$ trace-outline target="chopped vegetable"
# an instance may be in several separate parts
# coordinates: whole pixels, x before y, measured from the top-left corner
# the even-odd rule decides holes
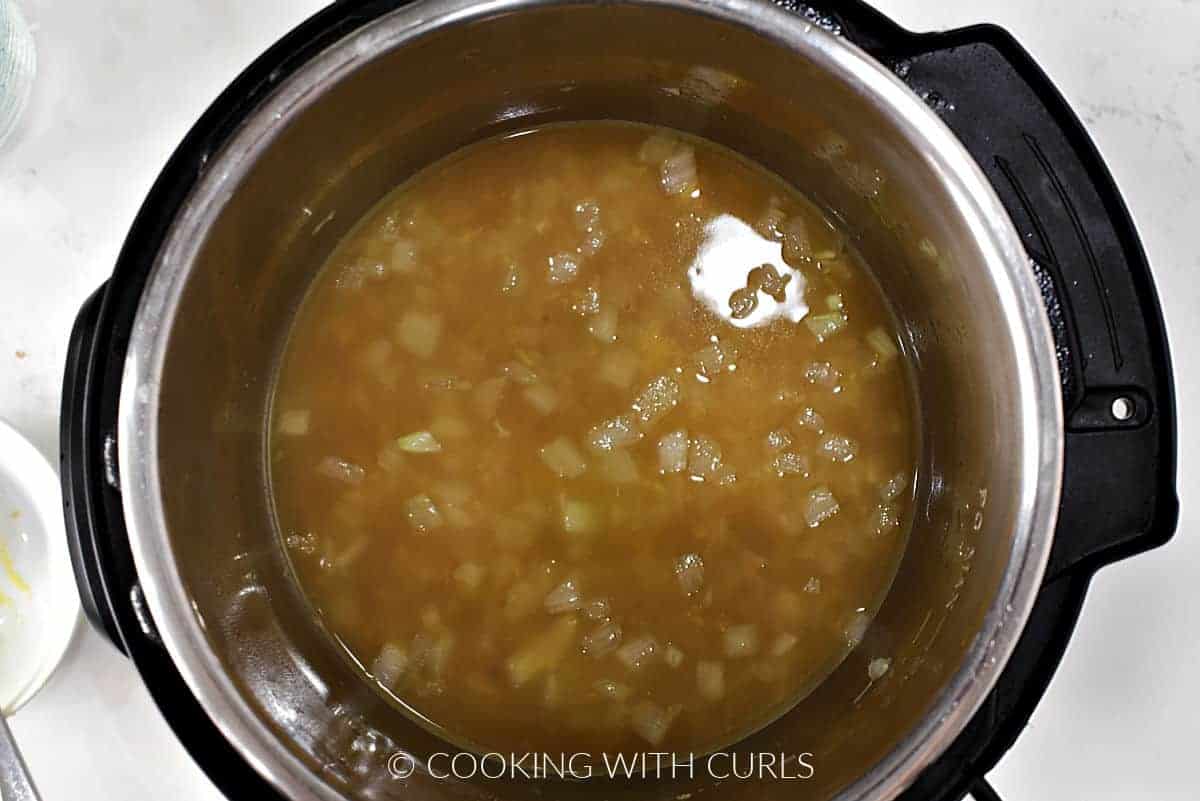
[[[798,644],[799,640],[794,634],[785,632],[778,635],[771,646],[771,654],[776,657],[781,657],[792,651],[794,647]]]
[[[868,673],[869,677],[872,682],[879,680],[888,672],[891,666],[891,658],[876,658],[871,661],[868,666]]]
[[[689,146],[684,145],[679,147],[661,163],[660,172],[660,182],[665,192],[669,195],[691,194],[698,187],[698,180],[694,149]]]
[[[564,531],[571,534],[582,534],[593,533],[600,528],[601,517],[597,509],[592,505],[584,501],[569,499],[565,499],[562,503],[562,526]]]
[[[277,429],[280,434],[291,436],[302,436],[307,434],[309,430],[311,414],[309,410],[291,410],[280,414]]]
[[[664,649],[664,661],[668,667],[675,669],[679,668],[685,660],[685,655],[683,651],[673,644],[668,643]]]
[[[887,362],[893,359],[898,355],[899,351],[892,336],[879,326],[866,333],[866,341],[882,362]]]
[[[394,643],[387,643],[381,649],[379,654],[371,665],[371,674],[378,683],[390,689],[395,688],[399,680],[408,668],[409,658],[407,651],[402,647]]]
[[[579,263],[574,255],[567,253],[562,253],[548,258],[548,271],[547,276],[550,283],[555,284],[565,284],[575,280],[579,271]]]
[[[701,697],[709,701],[719,701],[725,696],[725,675],[724,666],[721,662],[710,660],[702,660],[697,662],[696,669],[697,689]]]
[[[439,441],[428,431],[418,431],[398,438],[396,442],[399,449],[407,453],[420,454],[428,454],[441,452],[442,447]]]
[[[584,637],[582,648],[583,653],[596,657],[601,657],[613,652],[619,646],[622,636],[622,628],[617,622],[608,621],[603,623],[594,630]]]
[[[410,353],[422,359],[429,359],[436,351],[441,335],[442,321],[440,316],[418,312],[408,312],[399,321],[396,331],[397,342]]]
[[[597,453],[593,460],[593,466],[600,477],[607,482],[615,484],[633,484],[639,481],[639,471],[636,460],[627,450],[615,450],[613,451]]]
[[[759,639],[757,627],[752,624],[742,624],[731,626],[725,630],[722,640],[725,657],[734,658],[742,658],[755,655],[759,648]]]
[[[479,589],[482,584],[487,572],[485,567],[475,562],[464,562],[457,567],[454,572],[454,579],[462,588],[468,592],[473,592]]]
[[[818,342],[824,342],[847,326],[847,318],[842,312],[833,312],[825,314],[807,316],[804,321],[805,325],[816,338]]]
[[[577,622],[575,616],[565,616],[560,618],[547,629],[530,640],[507,660],[506,667],[510,681],[516,687],[522,686],[532,679],[552,669],[566,656],[574,639]]]
[[[587,464],[579,450],[572,442],[565,437],[559,437],[540,449],[539,454],[544,464],[562,478],[577,478],[587,470]]]
[[[618,334],[618,313],[616,308],[611,306],[604,306],[588,319],[587,331],[600,342],[608,344],[616,341]]]
[[[551,614],[559,614],[580,609],[583,605],[582,597],[573,580],[568,579],[553,589],[546,597],[544,603],[547,612]]]
[[[704,566],[703,561],[697,553],[687,553],[678,558],[675,563],[674,570],[678,583],[685,594],[690,596],[696,594],[702,587],[704,580]]]
[[[902,472],[895,475],[882,485],[880,489],[881,498],[885,501],[889,501],[894,500],[900,496],[908,486],[908,475]]]
[[[445,522],[433,500],[427,495],[421,494],[408,499],[405,503],[405,514],[411,526],[417,531],[423,533],[443,526]]]
[[[777,476],[782,477],[795,475],[802,476],[808,476],[810,466],[808,458],[804,455],[791,452],[785,452],[776,456],[771,463],[771,469]]]
[[[404,275],[410,274],[415,270],[417,263],[417,245],[412,239],[404,238],[396,241],[392,247],[389,268],[394,273]]]
[[[828,433],[822,437],[819,446],[819,451],[831,461],[843,463],[852,461],[858,453],[858,446],[856,442],[849,438]]]
[[[599,365],[598,374],[600,380],[617,388],[626,389],[631,385],[637,374],[638,364],[636,356],[621,346],[608,350]]]
[[[804,513],[806,522],[809,527],[816,527],[836,515],[840,508],[837,500],[828,487],[820,486],[810,491],[806,499]]]
[[[819,433],[824,430],[825,423],[824,419],[816,410],[811,407],[806,407],[797,414],[795,419],[796,425],[801,428],[818,432]]]
[[[559,401],[557,392],[549,385],[539,383],[527,387],[522,394],[526,401],[540,414],[544,416],[551,414],[558,408]]]
[[[366,470],[361,466],[347,460],[336,457],[327,457],[318,464],[317,471],[325,477],[351,484],[361,483],[366,477]]]
[[[621,415],[604,421],[590,429],[585,439],[586,445],[596,451],[611,451],[615,449],[628,447],[639,441],[644,436],[638,428],[635,420],[630,415]]]
[[[616,655],[617,659],[630,670],[635,670],[639,669],[649,662],[657,653],[659,649],[658,642],[651,636],[643,635],[628,641],[617,650]]]
[[[668,433],[659,440],[657,449],[658,453],[658,464],[660,472],[666,474],[682,472],[687,466],[689,443],[687,432],[682,430]]]
[[[664,708],[653,702],[644,700],[637,703],[632,710],[631,724],[635,732],[652,745],[657,746],[663,741],[668,730],[682,708],[676,705]]]
[[[779,429],[769,432],[766,438],[766,444],[768,449],[774,451],[778,451],[788,447],[793,443],[793,438],[786,430]]]
[[[706,436],[697,436],[692,439],[689,451],[687,469],[694,476],[701,478],[716,477],[722,465],[722,449],[716,441]]]

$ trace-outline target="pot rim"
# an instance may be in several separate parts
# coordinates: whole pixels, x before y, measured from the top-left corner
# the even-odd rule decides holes
[[[1023,430],[1021,476],[1013,545],[1000,586],[961,665],[922,720],[869,771],[837,794],[836,801],[895,799],[958,736],[987,696],[1016,646],[1039,589],[1052,544],[1062,483],[1064,435],[1062,401],[1051,329],[1029,260],[1010,217],[977,164],[941,119],[893,73],[850,42],[764,0],[603,0],[603,4],[654,7],[691,13],[748,30],[780,46],[798,52],[885,109],[908,138],[925,143],[932,167],[953,191],[980,247],[1014,340]],[[423,0],[388,12],[352,32],[298,68],[247,118],[197,179],[164,238],[139,303],[125,361],[118,406],[117,435],[123,511],[138,578],[161,640],[184,680],[222,734],[265,779],[289,797],[333,801],[346,798],[316,774],[261,720],[212,652],[164,534],[168,527],[159,487],[158,396],[169,336],[190,267],[204,242],[203,235],[232,196],[241,176],[273,142],[289,120],[319,100],[322,88],[346,77],[365,61],[437,30],[516,11],[563,5],[597,5],[593,0]]]

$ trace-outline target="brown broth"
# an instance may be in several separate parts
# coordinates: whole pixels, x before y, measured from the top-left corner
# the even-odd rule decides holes
[[[828,217],[777,177],[710,142],[633,124],[596,122],[556,126],[473,145],[433,165],[391,193],[346,237],[317,279],[295,322],[282,364],[273,417],[272,480],[281,527],[299,580],[327,626],[390,696],[460,744],[504,751],[711,751],[765,725],[816,687],[855,645],[891,583],[906,541],[917,441],[907,370],[884,299],[861,261]]]

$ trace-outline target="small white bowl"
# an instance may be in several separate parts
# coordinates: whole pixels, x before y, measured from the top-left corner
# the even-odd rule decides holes
[[[9,717],[42,688],[61,660],[69,644],[79,616],[80,604],[68,553],[58,476],[46,458],[8,424],[0,419],[0,713]]]

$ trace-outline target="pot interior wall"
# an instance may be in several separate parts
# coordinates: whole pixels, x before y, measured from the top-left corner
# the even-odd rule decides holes
[[[808,59],[737,26],[663,7],[600,6],[549,7],[487,16],[389,48],[400,25],[386,18],[361,31],[353,69],[278,120],[254,121],[271,138],[249,170],[232,169],[197,258],[187,266],[182,299],[170,328],[169,353],[161,385],[159,460],[171,548],[213,651],[247,703],[315,773],[350,797],[532,797],[535,788],[528,782],[447,783],[420,777],[396,782],[385,769],[386,755],[400,747],[419,757],[446,746],[374,694],[318,625],[291,580],[266,492],[265,425],[275,366],[294,311],[323,259],[352,224],[383,195],[425,164],[479,138],[561,119],[627,119],[672,126],[723,143],[781,174],[843,220],[894,305],[912,358],[924,433],[915,525],[908,552],[886,604],[860,647],[820,689],[784,718],[737,747],[740,752],[812,752],[816,775],[809,781],[738,781],[720,785],[721,798],[828,798],[863,774],[917,725],[959,667],[994,597],[1012,551],[1026,420],[1016,397],[1017,349],[981,257],[972,228],[919,143],[910,142],[894,120]],[[636,783],[619,791],[622,797],[668,798],[713,787],[700,768],[694,779]],[[564,785],[553,792],[560,798],[613,793],[591,783]],[[878,656],[892,659],[889,673],[869,687],[867,664]]]

